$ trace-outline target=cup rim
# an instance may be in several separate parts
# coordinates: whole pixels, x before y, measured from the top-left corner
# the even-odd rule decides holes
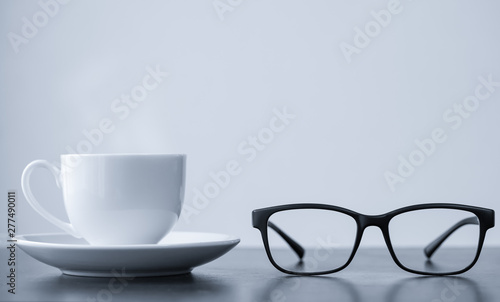
[[[62,154],[59,156],[64,157],[74,157],[78,156],[85,157],[186,157],[187,155],[188,154],[176,153],[171,154],[165,153],[110,153],[88,154],[82,154],[75,153],[71,154]]]

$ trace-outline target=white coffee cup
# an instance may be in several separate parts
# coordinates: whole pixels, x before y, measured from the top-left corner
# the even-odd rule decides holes
[[[91,245],[109,245],[154,244],[161,240],[173,227],[180,215],[184,199],[186,155],[178,154],[61,154],[61,169],[45,160],[36,160],[27,165],[22,174],[22,189],[30,205],[43,217],[73,236],[86,239]],[[65,208],[71,223],[63,222],[45,210],[34,197],[30,188],[30,176],[33,170],[38,167],[45,168],[52,172],[58,186],[62,189]]]

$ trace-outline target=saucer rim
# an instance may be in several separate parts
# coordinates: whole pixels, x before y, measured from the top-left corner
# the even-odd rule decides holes
[[[193,247],[216,246],[234,245],[238,244],[241,240],[239,237],[232,235],[219,233],[205,232],[174,231],[165,236],[174,233],[199,234],[208,235],[206,234],[227,236],[227,239],[221,240],[208,241],[184,243],[162,244],[157,243],[153,244],[140,244],[132,245],[134,244],[120,245],[94,245],[86,244],[64,243],[44,242],[29,240],[25,236],[73,236],[69,234],[60,232],[58,233],[37,233],[17,235],[15,237],[16,243],[21,246],[43,247],[48,248],[84,249],[101,250],[124,250],[157,249],[186,248]]]

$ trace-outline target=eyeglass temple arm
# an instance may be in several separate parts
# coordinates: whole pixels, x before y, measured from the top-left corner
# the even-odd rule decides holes
[[[467,225],[478,225],[479,223],[478,218],[474,216],[475,217],[472,217],[466,218],[458,222],[450,228],[429,244],[424,248],[424,252],[427,257],[427,258],[431,258],[432,256],[435,252],[444,242],[449,236],[461,227]]]
[[[298,256],[301,260],[305,253],[305,252],[304,248],[298,243],[284,232],[277,226],[273,223],[270,221],[268,221],[267,225],[283,238],[294,251]]]

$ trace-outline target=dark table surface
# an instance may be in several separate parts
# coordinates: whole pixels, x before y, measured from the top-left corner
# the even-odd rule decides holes
[[[466,273],[455,277],[424,277],[407,273],[396,266],[386,249],[360,249],[351,265],[341,272],[319,277],[305,277],[289,276],[278,271],[269,263],[263,249],[246,249],[240,248],[232,251],[211,263],[194,269],[192,273],[178,276],[165,277],[125,279],[76,277],[63,275],[59,270],[41,263],[19,251],[16,295],[7,294],[6,275],[2,277],[0,297],[2,301],[215,301],[219,302],[230,301],[271,302],[298,301],[426,301],[432,302],[465,301],[500,301],[500,248],[489,248],[484,250],[476,266]],[[8,264],[3,263],[2,276]]]

